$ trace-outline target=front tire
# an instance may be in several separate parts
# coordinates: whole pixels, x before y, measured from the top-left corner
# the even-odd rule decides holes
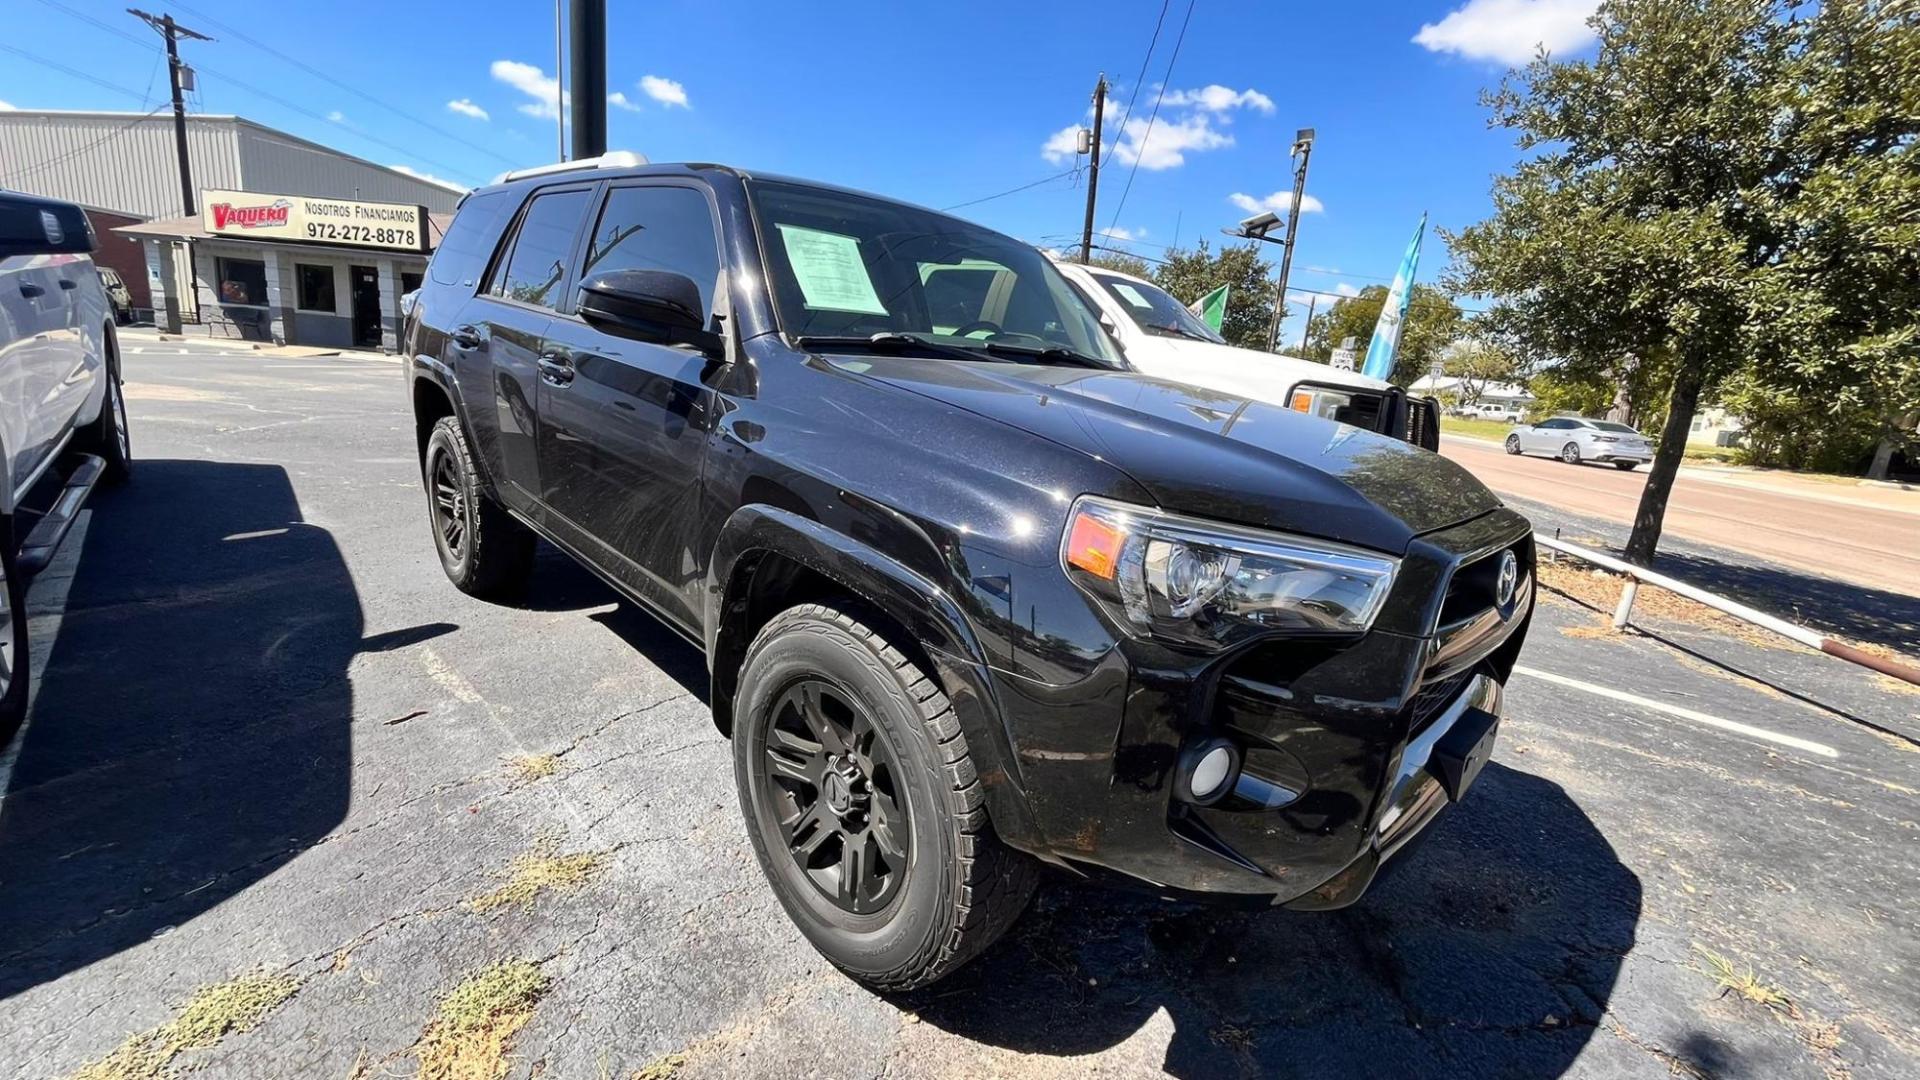
[[[1576,465],[1581,464],[1581,454],[1577,444],[1570,442],[1563,446],[1559,456],[1564,463]]]
[[[112,334],[108,333],[107,362],[104,369],[106,386],[98,420],[76,434],[75,441],[79,448],[102,458],[106,465],[101,479],[104,484],[117,485],[130,479],[133,467],[129,428],[126,413],[121,367]]]
[[[1522,453],[1521,441],[1517,434],[1510,434],[1505,441],[1505,450],[1507,454],[1516,456]]]
[[[16,572],[13,540],[9,520],[0,517],[0,603],[4,608],[0,613],[0,747],[6,746],[16,734],[24,720],[29,689],[30,653],[25,605],[26,587]]]
[[[960,967],[998,939],[1023,911],[1038,881],[1034,861],[1000,844],[986,816],[984,793],[952,706],[938,686],[879,632],[834,607],[809,603],[770,619],[747,650],[735,702],[733,731],[737,788],[756,855],[783,908],[816,949],[847,974],[877,989],[895,991],[924,986]]]
[[[455,417],[439,418],[431,432],[422,463],[436,548],[446,575],[460,591],[485,599],[509,599],[521,595],[531,574],[535,540],[530,531],[484,493],[464,431]]]

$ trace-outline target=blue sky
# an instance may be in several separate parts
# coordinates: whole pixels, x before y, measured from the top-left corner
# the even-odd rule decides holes
[[[1144,78],[1139,74],[1162,6],[1159,1],[918,3],[673,1],[646,3],[610,2],[609,143],[660,160],[711,160],[831,181],[940,208],[1067,172],[1086,159],[1047,153],[1050,139],[1089,118],[1090,93],[1100,71],[1114,83],[1097,227],[1116,229],[1113,245],[1158,258],[1166,245],[1212,239],[1290,181],[1289,148],[1296,128],[1317,129],[1307,191],[1320,209],[1302,216],[1293,285],[1338,294],[1390,277],[1423,210],[1436,225],[1460,227],[1487,212],[1489,180],[1517,158],[1506,133],[1488,130],[1478,94],[1541,41],[1559,55],[1578,55],[1590,44],[1582,22],[1596,0],[1405,0],[1332,6],[1196,0],[1175,57],[1187,0],[1171,0]],[[316,6],[197,0],[186,6],[156,4],[220,41],[187,43],[182,53],[200,72],[195,111],[240,114],[376,161],[471,185],[513,165],[553,160],[553,9],[550,3],[439,2],[402,4],[339,0]],[[166,99],[157,36],[115,4],[75,0],[5,0],[9,45],[79,74],[0,51],[0,105],[146,111]],[[1068,246],[1080,233],[1086,178],[1079,172],[956,212],[1041,245]],[[1445,249],[1430,234],[1419,278],[1432,281],[1444,264]],[[366,97],[304,71],[260,45],[299,59]],[[1129,130],[1114,130],[1133,98]],[[1150,133],[1144,124],[1164,86]]]

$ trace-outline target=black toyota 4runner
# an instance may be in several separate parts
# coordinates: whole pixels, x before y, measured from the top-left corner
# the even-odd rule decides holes
[[[1130,372],[1102,329],[1043,255],[1016,240],[938,213],[850,191],[711,165],[593,166],[516,177],[467,196],[436,255],[406,332],[411,391],[434,539],[448,577],[473,595],[507,597],[526,584],[536,535],[553,542],[706,652],[714,721],[732,737],[740,803],[764,873],[800,930],[837,966],[880,988],[920,986],[954,969],[1004,932],[1028,900],[1041,864],[1155,889],[1317,909],[1352,903],[1389,859],[1465,793],[1488,756],[1534,599],[1530,526],[1463,470],[1433,453],[1351,426]]]

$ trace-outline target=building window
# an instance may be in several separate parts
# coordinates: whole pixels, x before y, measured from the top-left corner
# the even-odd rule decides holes
[[[255,260],[216,258],[219,301],[224,304],[265,306],[267,302],[267,286],[264,262]]]
[[[335,293],[334,267],[296,264],[297,290],[297,307],[302,310],[322,312],[332,314],[337,312]]]

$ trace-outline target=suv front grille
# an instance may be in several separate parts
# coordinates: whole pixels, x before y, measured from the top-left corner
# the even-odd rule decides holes
[[[1473,671],[1465,671],[1424,686],[1416,693],[1409,707],[1409,737],[1423,730],[1457,698],[1473,675]]]
[[[1439,627],[1449,626],[1498,606],[1498,578],[1500,559],[1503,552],[1511,550],[1517,556],[1523,582],[1533,566],[1530,538],[1506,547],[1457,568],[1450,578],[1438,621]]]

